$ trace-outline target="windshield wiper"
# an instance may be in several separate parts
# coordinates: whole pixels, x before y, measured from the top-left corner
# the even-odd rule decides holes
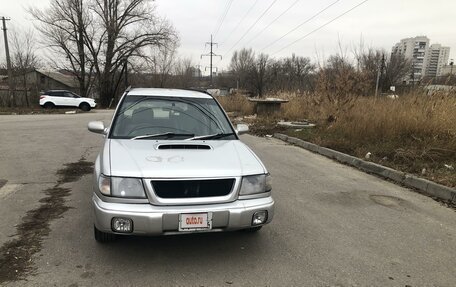
[[[149,138],[153,138],[157,137],[166,136],[166,138],[170,138],[178,136],[183,136],[192,137],[195,135],[193,134],[185,133],[181,133],[165,132],[167,133],[151,134],[142,135],[131,138],[131,140],[142,139]]]
[[[186,139],[184,140],[198,140],[215,139],[223,138],[225,137],[234,135],[234,133],[219,133],[215,134],[207,135],[197,136]]]

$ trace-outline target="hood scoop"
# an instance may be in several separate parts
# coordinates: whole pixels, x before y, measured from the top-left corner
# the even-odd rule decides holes
[[[212,148],[208,145],[194,144],[162,144],[158,146],[159,151],[160,150],[170,150],[174,149],[183,150],[181,149],[188,150],[209,150]]]

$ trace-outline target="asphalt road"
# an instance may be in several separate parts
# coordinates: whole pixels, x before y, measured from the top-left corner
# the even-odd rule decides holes
[[[242,138],[261,158],[273,176],[274,196],[276,203],[275,220],[256,234],[241,232],[158,237],[136,237],[124,238],[114,243],[102,245],[95,242],[93,236],[91,206],[91,174],[61,185],[72,192],[64,199],[69,209],[50,222],[50,233],[42,237],[40,247],[29,260],[27,272],[17,271],[23,279],[12,281],[0,280],[0,285],[11,286],[440,286],[456,286],[456,211],[440,205],[430,198],[274,139],[259,138],[247,135]],[[0,116],[0,187],[0,245],[5,249],[9,242],[20,239],[17,230],[28,211],[38,208],[46,190],[56,185],[60,178],[57,173],[67,163],[78,162],[82,157],[93,162],[102,142],[101,136],[86,131],[86,123],[91,120],[104,120],[107,124],[111,116],[109,112],[98,111],[83,114],[58,115]]]

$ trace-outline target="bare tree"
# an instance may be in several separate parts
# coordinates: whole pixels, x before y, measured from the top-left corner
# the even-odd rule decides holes
[[[246,49],[244,48],[239,51],[235,51],[233,54],[230,65],[230,68],[234,75],[237,79],[240,87],[247,88],[248,84],[248,77],[250,73],[254,67],[255,63],[255,55],[252,49]]]
[[[266,54],[261,53],[256,57],[251,73],[252,85],[255,90],[256,94],[260,97],[263,97],[264,93],[266,89],[266,85],[268,81],[269,75],[269,56]]]
[[[347,110],[352,108],[355,100],[361,95],[365,95],[365,89],[363,81],[360,77],[361,75],[349,60],[340,54],[337,54],[329,57],[324,66],[321,67],[317,72],[316,87],[315,91],[316,95],[315,99],[316,107],[318,107],[320,102],[327,102],[331,108],[326,111],[322,111],[329,122],[336,121],[339,114],[343,113]]]
[[[386,63],[384,79],[383,84],[383,89],[386,90],[391,86],[395,85],[402,84],[403,79],[410,73],[411,61],[407,59],[402,55],[392,54]]]
[[[231,61],[230,67],[231,73],[237,80],[240,87],[247,89],[261,97],[264,95],[267,90],[278,91],[302,91],[311,89],[315,67],[309,58],[293,55],[284,59],[278,60],[270,59],[268,55],[264,54],[260,54],[256,56],[252,49],[244,49],[234,52]]]
[[[310,89],[311,83],[311,75],[315,69],[315,65],[312,64],[309,58],[294,55],[278,61],[272,62],[270,66],[271,68],[273,89],[281,91],[302,91]]]
[[[150,0],[91,0],[89,8],[95,18],[93,27],[91,31],[86,30],[86,44],[92,56],[100,94],[100,102],[102,106],[108,106],[117,93],[117,89],[115,84],[121,76],[119,72],[126,61],[131,59],[137,58],[146,57],[144,49],[149,46],[166,46],[172,38],[176,38],[173,28],[166,21],[159,19]]]
[[[16,78],[21,78],[21,83],[24,88],[26,106],[29,107],[30,103],[29,96],[27,91],[28,85],[27,77],[27,73],[39,66],[40,61],[38,57],[35,52],[35,37],[32,29],[24,32],[19,30],[15,30],[13,34],[12,41],[12,64],[14,72]]]
[[[362,51],[357,58],[357,66],[359,77],[363,82],[362,84],[365,88],[367,93],[373,94],[375,90],[378,75],[382,81],[384,69],[384,63],[382,63],[385,53],[385,51],[381,50],[368,49],[367,51]]]
[[[171,77],[176,64],[177,58],[177,43],[173,42],[165,46],[151,47],[152,55],[147,58],[148,70],[152,73],[153,77],[154,86],[162,88],[166,86]]]
[[[145,48],[149,46],[161,47],[167,45],[171,39],[177,38],[171,25],[156,16],[152,0],[52,0],[50,8],[42,10],[36,9],[29,9],[30,12],[39,23],[38,28],[48,41],[50,48],[64,56],[56,65],[68,64],[80,82],[81,95],[85,93],[92,78],[96,79],[100,97],[100,105],[106,107],[118,93],[119,82],[125,72],[126,63],[134,63],[141,59],[146,58]],[[95,77],[92,77],[92,70]]]
[[[48,57],[54,67],[71,71],[78,81],[79,85],[79,92],[82,96],[86,96],[90,92],[90,88],[92,84],[93,62],[86,48],[86,40],[87,30],[94,23],[86,4],[87,1],[81,0],[51,0],[50,7],[45,9],[31,8],[28,10],[37,22],[36,27],[44,37],[43,44],[51,49],[52,56]]]
[[[193,74],[194,70],[193,66],[194,66],[192,61],[191,58],[181,58],[176,61],[174,72],[174,75],[176,79],[174,86],[181,88],[188,88],[192,86],[193,82]]]

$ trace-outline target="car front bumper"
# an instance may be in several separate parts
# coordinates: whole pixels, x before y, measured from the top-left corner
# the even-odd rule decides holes
[[[149,204],[136,204],[112,203],[103,201],[94,193],[92,200],[93,201],[95,225],[98,230],[109,233],[117,233],[112,230],[111,224],[114,217],[119,217],[131,219],[133,223],[133,232],[124,234],[148,235],[177,234],[192,233],[192,231],[183,231],[179,232],[179,214],[196,213],[200,213],[205,212],[212,213],[212,229],[203,232],[212,232],[244,229],[252,227],[252,218],[255,212],[260,211],[267,211],[268,217],[266,221],[263,225],[271,222],[274,215],[274,200],[270,197],[242,200],[238,200],[228,203],[202,205],[182,206],[156,206]]]

